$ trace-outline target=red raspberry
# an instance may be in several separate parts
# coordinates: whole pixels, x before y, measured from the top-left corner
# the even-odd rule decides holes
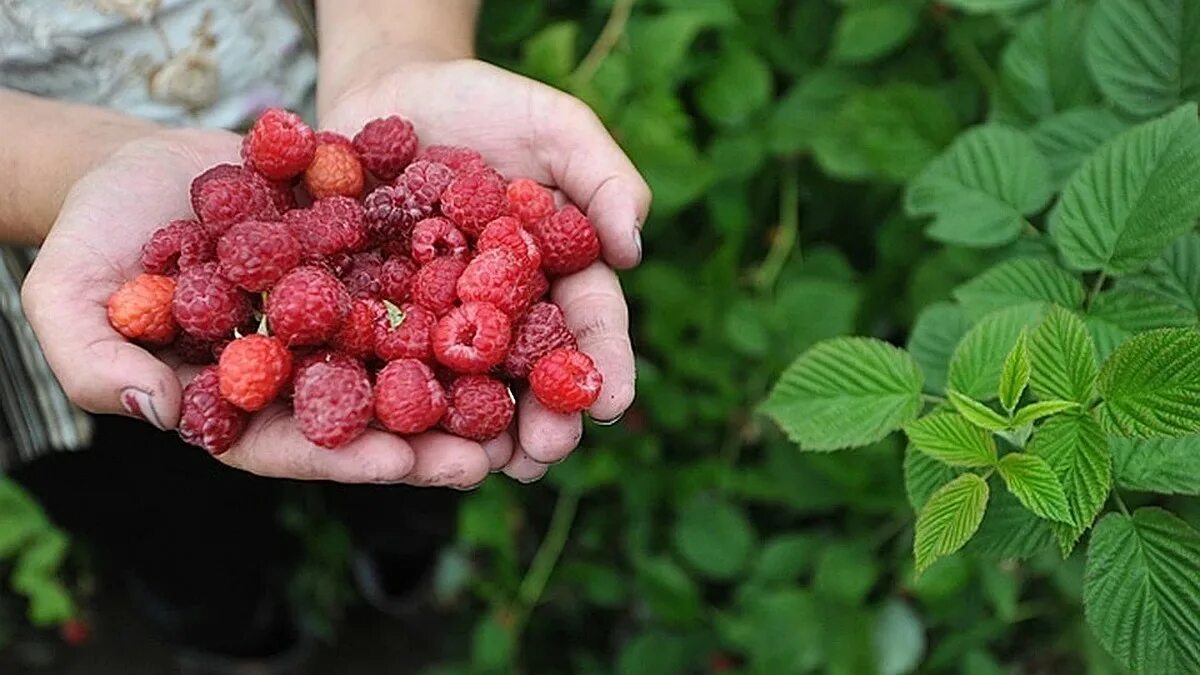
[[[591,406],[599,396],[603,381],[603,377],[589,356],[573,348],[557,348],[538,360],[529,376],[530,387],[536,398],[548,409],[561,413],[572,413],[584,410]]]
[[[268,289],[286,273],[299,264],[301,257],[300,245],[282,223],[250,220],[233,225],[221,237],[217,245],[217,255],[222,276],[247,291],[260,292]]]
[[[375,353],[375,329],[377,312],[376,307],[376,301],[365,298],[357,298],[353,302],[349,313],[341,326],[331,339],[330,343],[338,351],[361,360],[370,359]]]
[[[472,237],[477,237],[488,223],[507,212],[508,206],[504,181],[496,172],[489,169],[467,174],[459,174],[449,185],[443,193],[441,199],[441,206],[443,214],[456,224],[463,232]]]
[[[368,170],[382,181],[390,181],[396,178],[412,160],[416,152],[418,140],[412,124],[401,116],[393,116],[373,120],[367,123],[353,138],[353,144]]]
[[[328,448],[340,447],[352,441],[365,431],[372,415],[373,397],[370,382],[365,372],[359,372],[355,369],[323,362],[318,362],[307,366],[294,383],[294,417],[303,435],[317,445]]]
[[[541,264],[541,253],[532,235],[521,226],[520,221],[511,216],[501,216],[488,224],[481,233],[476,244],[476,251],[481,253],[488,250],[500,248],[507,250],[525,267],[529,269],[539,269]]]
[[[414,434],[423,432],[435,426],[447,411],[446,395],[431,369],[420,361],[413,359],[399,359],[388,363],[377,375],[375,389],[375,416],[389,430],[402,434]]]
[[[457,298],[456,283],[466,267],[465,261],[452,258],[438,258],[418,270],[413,278],[411,295],[414,302],[423,306],[440,316],[449,311],[454,305]]]
[[[243,141],[242,155],[247,164],[266,177],[275,180],[286,180],[302,174],[313,159],[317,145],[315,132],[297,115],[279,108],[269,108],[261,114]]]
[[[219,387],[221,396],[226,400],[244,410],[251,412],[260,410],[275,400],[292,371],[292,357],[286,346],[277,338],[259,334],[252,334],[232,341],[222,352],[218,364]]]
[[[543,298],[549,290],[549,282],[544,273],[540,270],[536,270],[525,276],[520,283],[518,294],[518,308],[528,307],[533,303]]]
[[[179,436],[186,442],[204,449],[213,455],[220,455],[229,449],[241,436],[248,421],[248,414],[221,397],[217,366],[209,366],[201,371],[183,390],[181,404],[181,413],[178,429]]]
[[[567,205],[549,217],[529,226],[529,232],[535,237],[542,254],[542,267],[547,274],[556,275],[568,274],[582,270],[598,258],[600,250],[600,245],[595,229],[587,218],[574,205]]]
[[[404,204],[404,197],[396,187],[384,184],[374,189],[363,201],[365,221],[369,234],[377,240],[384,241],[405,237],[412,223]]]
[[[489,168],[481,154],[470,148],[459,146],[437,145],[431,145],[426,147],[417,154],[416,161],[424,160],[441,163],[448,167],[456,174],[471,173]]]
[[[215,242],[198,220],[174,220],[155,232],[142,250],[141,263],[143,270],[152,274],[175,274],[180,270],[213,260],[215,256]]]
[[[403,201],[397,203],[405,210],[405,214],[411,223],[430,215],[441,196],[453,179],[454,172],[444,164],[422,160],[414,162],[405,168],[404,172],[396,178],[394,185]]]
[[[332,366],[347,368],[366,377],[367,371],[361,362],[346,354],[328,349],[321,349],[293,358],[293,366],[291,376],[281,389],[280,397],[290,399],[294,397],[294,384],[305,376],[309,367],[317,363],[324,363]]]
[[[467,240],[461,231],[448,219],[440,217],[422,219],[414,226],[411,237],[412,256],[418,263],[427,264],[436,258],[447,257],[466,259],[470,251]]]
[[[274,181],[248,168],[245,170],[268,191],[279,214],[282,214],[297,207],[296,199],[291,181]]]
[[[348,291],[355,298],[376,297],[380,295],[382,285],[381,281],[383,272],[383,257],[378,251],[367,251],[352,255],[348,264],[340,276]]]
[[[222,164],[209,169],[194,179],[190,189],[191,201],[194,212],[212,236],[218,236],[233,223],[249,219],[276,220],[280,212],[273,189],[265,179],[244,168],[229,164]]]
[[[481,253],[469,262],[456,284],[457,296],[464,302],[485,302],[493,304],[502,311],[510,315],[519,309],[521,281],[527,274],[515,257],[506,249],[492,249]]]
[[[341,282],[323,269],[311,266],[302,266],[294,269],[281,278],[267,298],[266,313],[270,330],[290,347],[317,345],[324,343],[335,334],[350,311],[351,297]]]
[[[142,274],[124,284],[111,295],[107,304],[108,321],[119,333],[127,338],[153,345],[169,344],[175,337],[178,327],[172,316],[172,302],[176,287],[175,280],[167,276]]]
[[[362,207],[357,201],[343,196],[334,196],[316,201],[311,208],[288,211],[284,216],[283,221],[300,244],[303,254],[307,260],[318,260],[340,253],[360,250],[366,243],[367,236]]]
[[[412,283],[418,269],[416,263],[406,256],[392,257],[383,263],[380,276],[380,287],[379,296],[383,299],[399,304],[408,301],[412,295]]]
[[[441,424],[447,431],[462,437],[479,441],[489,440],[504,432],[511,422],[515,409],[515,403],[511,392],[503,382],[485,375],[466,375],[455,379],[447,391],[448,407]]]
[[[383,302],[374,304],[374,330],[375,354],[385,362],[405,358],[432,360],[431,338],[437,319],[433,313],[421,306],[409,303],[399,307],[391,303]]]
[[[486,372],[503,361],[507,353],[511,337],[511,323],[506,314],[495,306],[485,302],[469,302],[452,310],[439,320],[432,333],[431,344],[436,360],[459,373],[473,374]]]
[[[173,306],[173,314],[176,321],[185,331],[200,339],[214,341],[231,336],[235,328],[243,325],[251,318],[251,306],[248,296],[221,275],[217,263],[207,263],[182,271],[177,280]]]
[[[354,149],[353,142],[346,136],[337,132],[326,130],[316,131],[316,139],[318,146],[328,144],[338,145],[346,148],[352,150]]]
[[[530,179],[520,178],[509,183],[506,192],[510,207],[510,212],[523,223],[535,223],[552,214],[555,209],[555,202],[553,194],[545,187]]]
[[[575,348],[577,344],[574,335],[569,331],[561,308],[552,303],[541,302],[533,305],[528,312],[516,325],[513,332],[512,346],[503,364],[503,371],[509,376],[516,379],[526,379],[539,359],[555,349],[567,347]]]
[[[352,149],[336,144],[325,144],[317,146],[314,156],[304,173],[304,184],[311,195],[317,199],[338,195],[357,199],[361,195],[364,185],[364,176],[361,163]]]
[[[184,332],[179,335],[172,346],[173,351],[178,354],[184,363],[195,365],[209,365],[214,363],[216,359],[215,350],[216,344],[206,340],[202,340]]]

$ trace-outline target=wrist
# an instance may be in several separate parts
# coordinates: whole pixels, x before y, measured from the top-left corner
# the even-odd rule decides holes
[[[317,92],[317,111],[318,119],[340,102],[360,91],[372,89],[389,76],[405,68],[417,67],[423,64],[439,63],[474,58],[474,51],[472,47],[462,45],[413,43],[390,43],[371,46],[360,50],[349,60],[322,59]]]

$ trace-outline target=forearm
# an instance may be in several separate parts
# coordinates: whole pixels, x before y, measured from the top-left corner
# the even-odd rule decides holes
[[[0,243],[38,244],[55,220],[65,197],[72,185],[93,166],[123,144],[156,131],[156,124],[97,107],[58,102],[0,89],[0,118],[3,122],[3,134],[0,138]]]
[[[318,110],[324,110],[356,83],[370,80],[399,63],[416,59],[450,59],[474,56],[475,27],[481,0],[317,0],[319,45]]]

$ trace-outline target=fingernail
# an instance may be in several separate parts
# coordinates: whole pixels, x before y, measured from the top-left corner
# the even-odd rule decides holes
[[[518,482],[525,484],[530,484],[538,481],[545,476],[545,471],[541,474],[533,477],[523,478],[517,478]]]
[[[600,426],[611,426],[616,424],[621,421],[625,413],[623,411],[615,417],[609,420],[603,420],[592,418],[593,423]]]
[[[120,400],[123,407],[128,414],[148,422],[160,430],[165,430],[165,425],[162,423],[154,404],[154,398],[150,393],[135,387],[127,387],[121,391]]]
[[[637,262],[640,263],[642,259],[643,252],[643,248],[641,230],[641,222],[636,222],[633,236],[634,244],[637,251]]]

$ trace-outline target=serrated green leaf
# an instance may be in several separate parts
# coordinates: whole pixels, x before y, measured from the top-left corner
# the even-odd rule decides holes
[[[873,443],[915,418],[921,407],[922,376],[918,366],[908,354],[882,341],[865,338],[835,338],[818,344],[797,358],[782,375],[761,409],[805,450],[834,450]]]
[[[1055,473],[1046,461],[1038,456],[1022,452],[1008,454],[1001,459],[998,465],[998,471],[1009,489],[1025,507],[1040,517],[1069,524],[1073,522],[1063,487]]]
[[[1023,330],[1019,335],[1014,345],[1005,358],[1002,368],[997,394],[1001,404],[1005,410],[1011,413],[1019,400],[1029,381],[1031,373],[1031,366],[1027,343],[1027,333]]]
[[[920,451],[908,443],[906,448],[903,467],[906,493],[910,504],[914,511],[919,511],[933,493],[958,475],[958,471]]]
[[[1049,163],[1051,179],[1054,186],[1062,186],[1088,156],[1105,143],[1128,128],[1128,124],[1109,109],[1097,107],[1084,107],[1066,111],[1044,119],[1035,126],[1031,133],[1035,144]]]
[[[1171,513],[1158,508],[1144,508],[1136,511],[1131,517],[1116,513],[1109,514],[1096,525],[1091,539],[1085,572],[1084,603],[1087,621],[1107,650],[1129,669],[1147,673],[1183,673],[1200,672],[1200,560],[1200,533]]]
[[[1150,265],[1142,276],[1131,280],[1139,286],[1154,293],[1190,312],[1194,318],[1200,315],[1200,234],[1193,232],[1180,237]]]
[[[1187,328],[1156,330],[1141,334],[1124,343],[1105,362],[1098,379],[1098,388],[1103,400],[1098,409],[1102,426],[1111,434],[1136,437],[1175,437],[1189,435],[1200,431],[1200,332]]]
[[[921,573],[937,560],[962,548],[976,531],[986,511],[989,493],[988,485],[982,478],[972,473],[964,473],[940,488],[929,498],[917,518],[914,541],[914,554],[917,574]]]
[[[904,430],[913,446],[933,458],[952,466],[963,467],[984,467],[993,465],[996,461],[997,450],[994,438],[988,433],[971,424],[965,417],[952,413],[934,413],[905,425]]]
[[[1170,301],[1138,288],[1119,288],[1097,294],[1085,317],[1086,324],[1095,342],[1098,354],[1105,359],[1117,347],[1136,333],[1157,328],[1190,326],[1196,324],[1196,315]]]
[[[1110,491],[1113,480],[1112,462],[1103,432],[1093,417],[1085,414],[1071,414],[1052,418],[1040,426],[1028,446],[1029,453],[1045,460],[1061,483],[1068,503],[1073,525],[1055,525],[1055,534],[1064,557],[1069,554],[1079,537],[1094,521]]]
[[[990,560],[1029,559],[1046,550],[1054,541],[1053,522],[1040,518],[1027,509],[1006,489],[998,489],[993,491],[985,517],[976,534],[966,548],[967,553]],[[997,476],[996,482],[1003,482]]]
[[[1008,428],[1009,423],[1006,418],[984,404],[953,390],[948,390],[946,396],[957,412],[975,426],[987,431],[1000,431]]]
[[[834,62],[852,64],[869,62],[882,56],[895,49],[907,40],[917,26],[917,13],[914,7],[901,2],[885,0],[881,2],[862,3],[847,7],[840,17],[835,29],[831,57]]]
[[[1200,437],[1190,436],[1176,439],[1134,439],[1110,438],[1107,443],[1112,454],[1117,483],[1127,489],[1166,494],[1200,495]]]
[[[1043,418],[1052,416],[1065,411],[1077,408],[1081,405],[1073,401],[1051,399],[1051,400],[1038,401],[1023,407],[1013,415],[1011,426],[1015,428],[1020,428],[1026,425],[1031,424]]]
[[[1001,121],[1010,120],[1022,124],[1038,120],[1058,112],[1093,102],[1098,98],[1084,59],[1084,38],[1089,6],[1079,0],[1055,0],[1044,10],[1025,19],[1002,54],[1000,70],[1000,88],[996,98],[995,116]]]
[[[1097,83],[1104,94],[1121,108],[1137,117],[1147,117],[1163,113],[1183,103],[1200,99],[1200,7],[1190,0],[1102,0],[1097,3],[1088,36],[1087,57]]]
[[[715,579],[727,579],[740,574],[748,562],[755,545],[754,529],[746,515],[738,505],[728,502],[701,498],[690,502],[681,512],[672,532],[673,543],[683,560],[704,576]]]
[[[1030,350],[1032,367],[1030,388],[1040,400],[1070,400],[1085,404],[1091,401],[1098,369],[1094,347],[1083,322],[1077,315],[1060,307],[1052,307],[1042,322],[1033,333],[1030,343]]]
[[[1092,155],[1069,180],[1050,220],[1050,231],[1068,265],[1079,270],[1102,270],[1115,276],[1133,273],[1158,256],[1173,239],[1192,228],[1200,212],[1200,125],[1195,104],[1189,104],[1164,117],[1139,126],[1121,134]]]
[[[1044,260],[1033,258],[1015,258],[996,265],[955,290],[954,295],[971,319],[977,319],[994,311],[1031,302],[1041,301],[1060,305],[1069,309],[1074,309],[1082,306],[1085,294],[1077,275],[1067,272],[1060,267]]]
[[[956,346],[972,325],[960,306],[946,302],[926,306],[917,317],[909,336],[906,348],[919,365],[925,376],[925,387],[927,391],[940,392],[945,389],[947,373],[950,360]]]
[[[995,397],[999,384],[1004,358],[1024,329],[1033,327],[1041,318],[1045,305],[1038,303],[1031,303],[997,311],[985,316],[965,335],[956,348],[950,362],[948,381],[949,387],[977,400],[988,400]]]
[[[984,125],[970,130],[959,136],[949,149],[928,165],[908,186],[905,201],[906,212],[914,216],[933,216],[934,220],[926,230],[929,237],[942,242],[982,248],[998,246],[1015,240],[1027,225],[1025,217],[1039,211],[1051,197],[1048,165],[1028,135],[1015,129],[998,125]]]

